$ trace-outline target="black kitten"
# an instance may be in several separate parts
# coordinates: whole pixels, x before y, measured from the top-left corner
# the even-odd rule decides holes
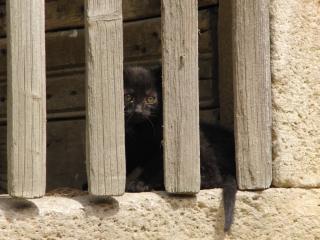
[[[125,130],[126,152],[126,162],[127,178],[126,191],[132,192],[136,192],[156,190],[163,190],[163,182],[162,139],[162,104],[161,81],[155,77],[161,74],[159,68],[147,70],[140,67],[129,67],[124,69],[124,90],[125,112]]]
[[[124,72],[125,111],[126,129],[127,184],[126,191],[137,191],[164,190],[163,181],[162,130],[161,68],[147,69],[140,67],[127,67]],[[234,142],[233,133],[219,126],[200,122],[201,189],[222,187],[225,213],[225,219],[224,230],[228,231],[232,223],[235,201],[235,196],[237,189],[235,174],[234,151]]]

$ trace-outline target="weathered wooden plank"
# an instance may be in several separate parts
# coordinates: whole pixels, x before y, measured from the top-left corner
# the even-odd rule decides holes
[[[60,187],[69,187],[81,189],[82,185],[87,181],[85,165],[85,119],[79,120],[48,122],[47,127],[47,167],[49,170],[47,173],[47,183],[46,190],[48,191]],[[6,126],[0,126],[0,188],[7,189],[7,182],[6,139]]]
[[[84,35],[83,31],[72,30],[63,32],[47,34],[46,45],[47,43],[47,72],[48,76],[47,91],[47,106],[49,115],[49,119],[55,118],[79,116],[77,111],[83,111],[84,79],[83,74],[85,61],[84,58]],[[129,38],[131,34],[131,41],[125,41],[125,51],[126,64],[131,65],[141,65],[148,66],[160,61],[160,32],[160,22],[158,21],[156,25],[152,24],[146,29],[145,24],[148,20],[136,24],[130,23],[127,28],[133,28],[133,30],[127,30],[124,37]],[[200,42],[203,48],[200,47],[201,54],[199,56],[199,79],[210,79],[214,77],[212,74],[213,70],[212,59],[212,46],[217,44],[217,42],[205,42],[212,34],[210,30],[216,26],[216,22],[209,22],[210,16],[215,14],[206,10],[201,10],[199,16],[199,26],[202,33],[200,36]],[[0,40],[0,83],[6,82],[5,75],[5,69],[6,49],[4,40]],[[3,120],[6,110],[6,91],[5,86],[0,86],[0,119]],[[200,84],[200,100],[206,100],[202,97],[209,94],[208,90]],[[157,28],[159,33],[157,39],[152,38],[153,27]],[[157,49],[144,53],[143,49]],[[142,29],[143,37],[137,34]],[[136,50],[134,46],[139,46],[139,50]],[[218,101],[214,99],[214,107]],[[76,74],[72,78],[71,74]],[[69,83],[63,81],[73,81]],[[139,58],[139,61],[134,60]],[[212,80],[217,82],[217,79]],[[58,87],[61,83],[61,88]],[[212,89],[213,92],[217,90]],[[77,82],[79,80],[83,82]]]
[[[231,6],[233,0],[224,0],[219,2],[219,19],[218,23],[219,49],[219,92],[220,114],[220,123],[225,127],[234,130],[234,107],[233,84],[233,64],[232,57],[233,59],[232,48],[232,4]]]
[[[200,110],[200,121],[202,122],[211,123],[209,124],[215,123],[219,123],[219,109],[217,108],[215,109],[208,109]]]
[[[199,131],[198,62],[198,21],[197,0],[188,1],[180,0],[175,1],[167,0],[162,0],[162,32],[163,76],[164,118],[164,157],[165,183],[166,191],[173,193],[197,193],[200,189],[200,164]]]
[[[238,184],[240,189],[262,189],[270,187],[272,178],[272,167],[271,112],[271,88],[270,63],[269,0],[238,0],[232,1],[233,37],[233,69],[235,101],[235,133],[237,164],[237,170]]]
[[[85,112],[85,78],[84,69],[78,69],[81,71],[75,72],[65,73],[62,75],[47,76],[47,88],[46,92],[47,100],[46,102],[47,106],[47,118],[49,119],[65,117],[75,117],[76,112]],[[199,92],[200,108],[207,108],[217,107],[218,103],[212,94],[215,86],[212,79],[204,79],[199,81]],[[7,103],[7,99],[6,84],[2,84],[0,87],[0,122],[6,121]]]
[[[160,16],[161,12],[161,0],[124,0],[123,2],[123,6],[124,20],[127,21],[131,21],[159,16]],[[199,4],[199,7],[203,8],[206,7],[212,6],[217,4],[218,0],[198,0]]]
[[[50,169],[47,173],[47,191],[60,187],[72,187],[81,189],[82,185],[87,181],[86,173],[85,156],[85,120],[75,120],[71,121],[52,121],[48,122],[47,140],[47,168]]]
[[[122,1],[118,0],[109,0],[105,1],[93,0],[86,0],[86,62],[87,60],[86,85],[86,121],[87,171],[89,192],[94,195],[104,196],[107,195],[120,195],[124,193],[125,187],[125,152],[124,129],[124,113],[123,109],[124,105],[123,94],[123,40],[122,17]]]
[[[47,168],[51,170],[47,174],[47,182],[46,190],[49,191],[61,187],[69,187],[81,189],[82,185],[87,181],[85,163],[85,119],[76,119],[78,120],[54,121],[49,121],[47,125]],[[6,126],[0,126],[0,189],[7,189],[7,164],[6,155],[7,151],[6,144]],[[200,120],[206,122],[218,122],[219,111],[218,109],[214,110],[206,110],[200,111]]]
[[[45,192],[46,166],[46,102],[45,93],[46,89],[45,84],[46,80],[45,71],[45,51],[44,2],[40,0],[23,1],[17,0],[12,0],[7,2],[9,32],[8,37],[9,44],[8,65],[8,144],[8,181],[9,195],[17,197],[23,197],[30,198],[43,196]]]
[[[211,67],[213,81],[211,82],[212,84],[212,88],[211,86],[212,92],[212,98],[214,99],[215,107],[215,108],[219,108],[219,59],[218,38],[218,18],[219,20],[218,12],[218,8],[213,8],[211,11],[209,23],[211,29],[211,33],[210,40],[211,38],[211,43],[215,43],[217,44],[212,44],[212,53],[211,51],[212,57],[212,69]],[[200,70],[200,65],[199,67],[199,72]],[[201,87],[199,90],[200,90],[201,93]],[[201,64],[199,61],[199,65]]]
[[[46,31],[55,31],[63,29],[80,28],[84,26],[84,0],[46,0]],[[123,13],[124,21],[132,21],[136,20],[143,19],[160,16],[160,0],[123,0]],[[5,6],[0,4],[0,36],[5,36],[6,27],[5,22]],[[199,7],[209,7],[217,4],[217,0],[199,0]]]
[[[47,191],[61,187],[69,187],[81,189],[82,185],[87,181],[85,162],[85,119],[74,119],[76,120],[54,121],[49,121],[47,124],[47,168],[51,170],[47,174]],[[0,189],[7,189],[7,166],[6,155],[7,151],[6,144],[6,126],[0,126]],[[218,121],[219,110],[205,110],[200,112],[201,121],[214,122]]]
[[[128,23],[124,24],[124,58],[126,62],[149,61],[161,57],[161,25],[160,18],[155,18],[142,21]],[[47,57],[46,55],[47,70],[65,69],[76,66],[84,66],[85,62],[85,42],[84,31],[80,29],[81,30],[71,30],[46,34],[46,41]],[[210,16],[215,13],[209,10],[201,10],[199,13],[199,27],[200,31],[199,42],[199,51],[201,54],[213,52],[213,46],[218,43],[213,41],[211,37],[212,33],[211,30],[218,22],[210,22]],[[5,74],[6,64],[6,43],[5,39],[0,39],[0,75]]]

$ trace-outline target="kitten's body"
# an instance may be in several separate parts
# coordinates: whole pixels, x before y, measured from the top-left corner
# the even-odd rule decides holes
[[[125,95],[126,137],[127,181],[126,191],[134,191],[163,190],[163,167],[162,142],[162,111],[161,88],[161,70],[149,70],[139,67],[131,67],[125,69],[124,76]],[[236,190],[235,170],[234,157],[234,141],[233,134],[227,130],[216,125],[200,123],[200,142],[201,174],[201,189],[222,187],[225,213],[225,231],[229,230],[232,223]],[[155,96],[156,100],[154,104],[145,104],[149,96]],[[127,101],[131,98],[135,100]]]

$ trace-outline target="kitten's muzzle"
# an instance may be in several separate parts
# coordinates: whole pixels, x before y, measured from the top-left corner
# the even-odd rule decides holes
[[[135,109],[135,113],[138,114],[142,114],[143,113],[143,109],[141,105],[137,105]]]

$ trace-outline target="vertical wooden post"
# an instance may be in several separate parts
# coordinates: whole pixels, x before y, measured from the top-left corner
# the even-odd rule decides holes
[[[10,196],[31,198],[36,197],[40,197],[45,194],[46,172],[46,106],[45,43],[45,21],[44,0],[38,0],[23,1],[19,0],[11,0],[7,1],[8,41],[9,48],[8,61],[8,136],[8,188]]]
[[[87,89],[86,133],[87,159],[87,169],[89,192],[94,195],[104,196],[105,195],[120,195],[124,193],[125,187],[125,151],[124,128],[123,74],[123,43],[122,10],[122,0],[86,0],[86,39]]]
[[[200,159],[199,136],[199,115],[198,70],[198,15],[197,0],[162,0],[162,35],[163,83],[164,113],[164,133],[165,183],[166,191],[174,193],[195,193],[199,191],[200,187]]]
[[[234,105],[235,111],[235,133],[237,166],[238,184],[240,189],[262,189],[267,188],[271,185],[272,175],[272,167],[271,112],[271,88],[270,65],[270,49],[269,16],[269,0],[232,0],[233,50]]]

